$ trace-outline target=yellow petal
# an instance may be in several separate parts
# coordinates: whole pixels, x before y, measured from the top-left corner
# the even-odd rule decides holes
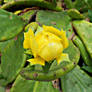
[[[37,42],[39,46],[39,50],[40,49],[47,45],[48,43],[53,42],[61,43],[61,39],[57,36],[49,32],[42,32],[44,31],[40,32],[35,36]]]
[[[63,53],[58,57],[56,59],[58,64],[59,64],[63,61],[70,61],[69,58],[68,54]]]
[[[43,45],[43,49],[42,47],[39,53],[39,56],[43,58],[44,60],[49,61],[55,59],[61,52],[62,54],[63,48],[63,47],[61,43],[55,42],[51,41],[53,42],[50,42],[44,46]]]
[[[30,48],[29,40],[24,40],[23,45],[24,48],[26,49]]]
[[[31,38],[30,43],[31,49],[34,56],[35,58],[37,56],[39,48],[38,49],[38,45],[35,39],[36,38]]]
[[[66,36],[66,32],[62,30],[61,31],[61,36],[62,40],[61,41],[63,45],[64,48],[67,48],[69,44],[68,41],[67,37]]]
[[[23,45],[25,49],[30,48],[31,48],[30,43],[30,38],[31,40],[30,35],[34,35],[32,34],[32,30],[28,30],[30,31],[24,33],[24,41]]]
[[[34,56],[35,58],[37,55],[38,49],[37,45],[38,46],[35,39],[34,33],[30,27],[27,33],[26,31],[24,34],[24,44],[23,42],[24,48],[28,48],[31,49]]]
[[[44,31],[52,33],[58,36],[61,36],[61,32],[57,29],[51,26],[47,26],[43,25],[43,29]]]
[[[14,14],[18,15],[19,14],[23,11],[21,10],[17,10],[19,11],[15,11]]]
[[[32,64],[31,65],[39,64],[44,66],[45,64],[45,63],[44,59],[43,59],[39,57],[36,58],[27,60],[28,61]]]
[[[62,42],[64,48],[67,48],[68,46],[68,40],[66,36],[66,32],[62,30],[60,31],[57,29],[51,26],[47,26],[43,25],[43,31],[52,33],[61,38],[61,42]]]

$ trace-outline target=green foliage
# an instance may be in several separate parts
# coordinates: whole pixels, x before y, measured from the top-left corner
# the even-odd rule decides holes
[[[23,43],[23,34],[20,34],[17,39],[18,40],[13,39],[6,42],[2,42],[0,45],[1,49],[2,48],[1,51],[2,55],[1,60],[1,68],[2,72],[1,72],[3,76],[6,81],[4,83],[1,79],[0,81],[0,85],[6,85],[8,83],[12,82],[16,77],[20,71],[23,66],[24,66],[26,57],[24,54]],[[3,46],[3,49],[2,47]]]
[[[52,83],[51,81],[58,78],[61,78],[60,84],[62,91],[63,92],[91,92],[92,90],[92,78],[89,76],[92,75],[92,31],[92,23],[89,22],[92,22],[92,4],[91,0],[62,0],[62,3],[61,0],[4,0],[3,4],[3,0],[0,0],[0,23],[1,21],[0,28],[0,92],[5,92],[6,88],[10,82],[12,85],[10,92],[60,92],[61,90],[59,89],[54,88]],[[29,27],[30,29],[31,27],[35,34],[41,30],[42,30],[42,25],[52,26],[60,30],[62,29],[66,31],[66,34],[69,40],[69,47],[63,51],[65,52],[63,53],[68,53],[69,57],[70,58],[66,59],[59,64],[58,65],[56,60],[54,60],[50,63],[44,65],[47,65],[43,67],[40,65],[36,65],[30,66],[32,65],[25,61],[30,58],[33,58],[32,52],[30,49],[24,50],[23,45],[24,38],[23,31],[28,31]],[[22,11],[18,15],[13,14],[18,10]],[[60,7],[55,4],[59,1],[61,3]],[[61,9],[64,8],[64,10]],[[79,57],[81,56],[82,58]]]
[[[15,15],[14,14],[1,9],[0,10],[0,21],[2,21],[2,23],[0,25],[0,41],[3,41],[8,40],[16,36],[21,32],[23,31],[23,26],[24,28],[25,23],[21,18]]]
[[[21,15],[21,16],[24,20],[29,22],[29,20],[31,20],[33,16],[36,12],[36,10],[31,10],[29,11],[28,11]]]
[[[76,20],[77,18],[77,20],[84,19],[84,17],[78,10],[74,9],[69,9],[68,12],[68,14],[71,18]]]
[[[91,0],[85,0],[85,1],[90,9],[91,7],[92,9],[92,4]]]
[[[88,16],[91,22],[92,22],[92,10],[90,8],[88,11]]]
[[[18,1],[12,0],[14,1],[11,1],[3,5],[1,8],[7,10],[15,9],[16,8],[17,9],[19,7],[24,8],[22,6],[28,7],[33,6],[37,6],[42,8],[54,10],[59,11],[63,10],[59,7],[55,5],[57,4],[53,3],[51,3],[44,0],[16,0]],[[26,3],[26,4],[25,5],[25,3]]]
[[[81,39],[85,46],[91,58],[92,58],[92,23],[90,23],[84,20],[80,21],[74,21],[73,24],[74,28],[75,28],[78,35]]]
[[[72,9],[70,8],[74,8],[78,10],[83,12],[88,10],[88,4],[85,2],[88,0],[73,0],[75,1],[69,0],[64,0],[65,3],[67,8]]]
[[[92,66],[87,66],[85,65],[81,68],[84,70],[90,73],[92,73]]]
[[[72,70],[72,71],[65,75],[66,76],[61,77],[61,80],[63,92],[91,92],[92,90],[92,78],[87,75],[89,74],[86,74],[83,70],[82,71],[78,65],[77,67]]]
[[[79,49],[82,57],[85,63],[86,64],[90,66],[92,65],[92,60],[89,55],[84,45],[78,36],[75,36],[73,39],[73,41]]]
[[[71,20],[72,19],[68,16],[67,12],[63,11],[65,12],[61,11],[63,12],[59,12],[45,11],[38,11],[37,14],[36,21],[40,23],[41,24],[48,25],[49,26],[53,26],[61,30],[62,27],[65,31],[67,28],[67,27],[69,24]],[[45,16],[44,17],[44,15],[45,15]]]
[[[5,92],[5,88],[0,86],[0,92]]]
[[[43,82],[31,80],[26,80],[20,76],[18,76],[14,83],[13,87],[12,87],[10,92],[59,92],[59,90],[54,88],[53,89],[52,82]]]
[[[71,19],[66,11],[59,12],[45,11],[39,11],[37,12],[36,21],[42,25],[52,26],[58,28],[59,30],[64,29],[66,31],[68,31],[66,35],[68,35],[66,36],[71,38],[73,33],[73,30],[71,24]],[[45,15],[45,16],[44,17],[44,15]],[[69,30],[70,30],[70,31],[69,32]]]

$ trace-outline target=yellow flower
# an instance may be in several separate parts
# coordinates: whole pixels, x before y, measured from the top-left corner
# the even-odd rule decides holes
[[[65,59],[67,56],[68,58],[68,55],[64,53],[63,52],[64,49],[68,47],[68,40],[66,36],[66,32],[62,30],[60,31],[57,29],[51,26],[45,26],[44,24],[43,29],[44,30],[37,32],[35,35],[31,28],[27,31],[29,32],[25,32],[24,35],[24,42],[23,44],[25,49],[31,49],[32,52],[34,56],[34,58],[27,60],[30,62],[32,63],[30,64],[36,64],[45,65],[45,62],[49,62],[55,59],[56,59],[58,63],[59,63]]]

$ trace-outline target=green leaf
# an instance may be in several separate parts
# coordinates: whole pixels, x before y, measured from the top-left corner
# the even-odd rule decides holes
[[[69,58],[71,62],[75,62],[78,63],[80,56],[80,52],[78,48],[71,42],[73,41],[69,41],[69,47],[64,50],[64,53],[67,53],[69,56]]]
[[[89,65],[90,67],[92,64],[92,60],[89,55],[84,45],[78,36],[75,36],[73,39],[73,41],[75,44],[79,49],[83,60],[84,60],[85,64]]]
[[[2,70],[1,69],[1,64],[0,67],[0,74]]]
[[[78,10],[74,9],[69,9],[68,11],[68,15],[73,19],[77,20],[84,19],[84,17]]]
[[[92,92],[92,78],[82,70],[81,70],[79,66],[77,66],[77,67],[72,70],[72,71],[65,75],[66,76],[61,77],[62,88],[63,92]]]
[[[42,82],[31,80],[26,80],[20,76],[18,76],[13,85],[13,87],[12,87],[10,92],[59,92],[59,90],[54,88],[53,89],[52,82]]]
[[[85,0],[85,1],[90,9],[91,7],[92,9],[92,1],[90,0]]]
[[[88,11],[88,16],[91,22],[92,22],[92,10],[90,8]]]
[[[13,87],[12,87],[10,92],[32,92],[33,89],[35,85],[35,81],[27,80],[24,79],[20,76],[18,76],[13,85]]]
[[[74,8],[80,11],[84,11],[83,12],[88,10],[88,5],[85,1],[87,0],[74,0],[76,1],[68,0],[64,0],[64,2],[66,5],[66,7],[71,9],[71,8],[75,9]],[[91,1],[90,0],[90,2],[91,2]]]
[[[1,64],[0,66],[0,79],[4,78],[3,77],[2,75]]]
[[[92,73],[92,66],[84,66],[86,65],[82,66],[82,69],[90,73]]]
[[[44,1],[50,2],[56,5],[56,0],[43,0]],[[4,0],[4,2],[10,2],[15,0]],[[42,1],[42,0],[36,0],[36,1]],[[18,0],[17,0],[18,1]],[[35,0],[34,0],[35,1]]]
[[[29,22],[29,20],[31,20],[35,14],[36,12],[36,10],[31,10],[29,11],[28,11],[21,15],[21,16],[24,20]]]
[[[67,27],[70,23],[71,19],[68,15],[67,12],[59,12],[45,11],[39,11],[37,14],[36,21],[43,25],[43,24],[49,26],[53,26],[61,30],[63,28],[65,31],[67,28]],[[44,17],[44,15],[45,15],[45,16]]]
[[[74,20],[73,25],[78,35],[81,39],[85,46],[91,58],[92,58],[92,23],[90,23],[84,20],[80,21],[75,21]]]
[[[2,9],[9,10],[13,10],[13,11],[18,9],[19,8],[24,9],[22,8],[28,7],[26,8],[34,6],[35,7],[36,6],[37,7],[46,8],[44,9],[49,9],[59,11],[63,10],[59,7],[57,6],[56,5],[53,1],[53,3],[49,2],[46,0],[16,0],[18,1],[12,0],[14,1],[11,1],[1,6]]]
[[[36,20],[36,21],[42,25],[52,26],[58,28],[59,30],[63,29],[68,32],[66,34],[67,36],[68,37],[71,39],[73,35],[73,32],[71,24],[71,19],[66,11],[59,12],[47,11],[39,11],[38,13],[37,11]],[[44,17],[44,15],[45,15],[45,16]]]
[[[3,45],[0,45],[5,47],[1,49],[2,56],[1,59],[1,64],[2,74],[6,81],[6,83],[2,82],[4,83],[0,82],[0,84],[4,85],[3,84],[3,83],[6,84],[12,82],[16,77],[19,73],[23,66],[24,66],[26,57],[24,54],[23,43],[23,34],[20,34],[17,39],[18,40],[12,39],[13,40],[9,40],[6,42],[2,42]]]
[[[12,38],[19,34],[21,31],[22,33],[25,23],[21,18],[21,17],[18,16],[13,14],[13,13],[8,12],[4,10],[0,9],[0,21],[2,21],[2,23],[0,25],[0,41],[4,41]]]

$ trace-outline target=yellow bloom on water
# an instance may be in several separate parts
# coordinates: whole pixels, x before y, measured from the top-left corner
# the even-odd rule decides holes
[[[30,62],[32,63],[30,64],[36,64],[45,65],[45,62],[49,62],[55,59],[56,59],[58,63],[59,63],[65,59],[67,56],[68,58],[68,55],[64,53],[63,52],[64,49],[68,47],[68,40],[66,36],[66,32],[62,30],[60,31],[57,29],[51,26],[45,26],[44,24],[43,29],[44,30],[37,32],[35,35],[31,28],[27,31],[29,32],[25,32],[24,35],[24,42],[23,44],[25,49],[31,49],[32,52],[34,56],[34,58],[27,60]]]

